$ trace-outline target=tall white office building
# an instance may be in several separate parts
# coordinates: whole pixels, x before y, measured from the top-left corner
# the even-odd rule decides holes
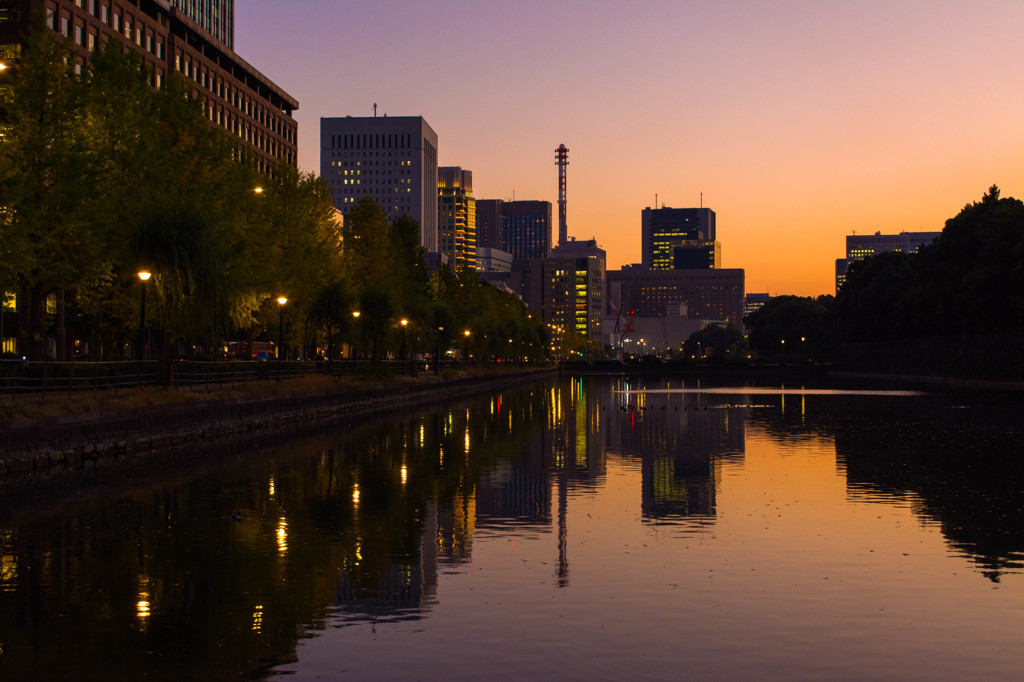
[[[427,252],[438,252],[437,218],[438,208],[437,135],[422,117],[355,117],[321,118],[321,176],[327,181],[334,205],[344,214],[348,213],[357,200],[365,196],[372,198],[383,208],[391,220],[406,214],[420,222],[421,244]]]

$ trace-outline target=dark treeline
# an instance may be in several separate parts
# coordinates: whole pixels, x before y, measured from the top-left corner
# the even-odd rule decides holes
[[[4,317],[7,337],[16,326],[19,356],[68,359],[77,353],[104,360],[138,356],[143,287],[146,293],[146,328],[163,359],[179,356],[218,357],[226,341],[279,340],[311,357],[321,347],[333,361],[344,342],[370,356],[463,348],[480,359],[540,357],[546,344],[542,329],[517,299],[480,284],[472,273],[426,273],[417,222],[405,216],[391,223],[382,209],[368,198],[357,205],[342,225],[323,180],[283,164],[269,175],[258,173],[242,139],[214,126],[199,94],[175,73],[158,90],[140,57],[115,40],[98,44],[85,65],[77,66],[71,43],[59,43],[41,28],[27,37],[10,86],[0,93],[0,290],[16,294],[18,313]],[[146,285],[138,279],[140,270],[153,273]],[[282,310],[277,297],[288,298]]]
[[[916,348],[919,356],[930,348],[969,357],[970,351],[954,347],[958,338],[977,347],[986,343],[977,339],[1004,339],[1024,333],[1024,201],[1002,197],[994,184],[980,200],[966,205],[957,216],[947,220],[939,238],[916,253],[885,252],[851,264],[845,282],[838,295],[813,298],[786,296],[772,298],[763,308],[748,317],[750,346],[764,353],[798,353],[802,344],[808,354],[827,359],[842,357],[846,348],[865,348],[897,345]],[[918,372],[932,359],[919,357]]]

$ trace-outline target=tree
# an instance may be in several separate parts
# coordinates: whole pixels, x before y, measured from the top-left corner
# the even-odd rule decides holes
[[[329,366],[333,371],[333,363],[336,356],[334,342],[335,334],[345,334],[351,329],[355,299],[346,280],[342,279],[335,279],[325,283],[310,304],[308,314],[310,323],[314,326],[326,330],[328,345],[327,357]]]
[[[812,354],[820,354],[829,348],[832,342],[831,318],[830,314],[833,303],[833,296],[805,297],[787,295],[773,297],[761,308],[748,316],[744,321],[749,331],[748,340],[750,347],[768,354],[805,352]]]
[[[743,351],[745,358],[746,341],[743,333],[729,323],[727,326],[711,325],[703,328],[690,335],[684,345],[684,351],[687,357],[693,356],[699,358],[711,356],[716,358],[735,357]]]
[[[46,298],[59,289],[70,288],[96,273],[97,256],[102,246],[87,233],[84,207],[93,187],[83,142],[81,106],[84,88],[75,71],[76,58],[69,40],[58,44],[42,25],[34,27],[26,38],[5,106],[9,122],[0,149],[0,191],[4,204],[0,222],[3,257],[0,261],[0,288],[16,288],[19,300],[19,346],[29,359],[42,359],[44,352]]]

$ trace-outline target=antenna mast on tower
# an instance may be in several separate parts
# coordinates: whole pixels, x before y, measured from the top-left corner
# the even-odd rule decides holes
[[[568,164],[568,148],[562,143],[556,150],[556,164],[559,168],[559,197],[558,201],[559,207],[559,245],[565,244],[568,240],[566,216],[566,168]]]

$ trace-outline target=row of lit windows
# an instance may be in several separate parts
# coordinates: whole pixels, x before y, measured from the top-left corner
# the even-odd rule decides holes
[[[294,144],[295,131],[293,126],[286,126],[280,118],[270,115],[264,108],[225,83],[223,79],[217,79],[186,56],[183,64],[181,54],[175,54],[175,66],[177,70],[239,109],[262,125]],[[140,20],[128,14],[122,15],[117,6],[112,9],[109,3],[92,0],[76,0],[76,4],[123,36],[160,60],[164,58],[164,43],[162,37],[146,29]],[[246,125],[242,125],[208,101],[207,106],[209,120],[235,134],[258,149],[276,158],[286,158],[289,163],[295,163],[295,156],[284,143],[280,143]],[[100,38],[98,29],[89,30],[84,20],[80,23],[66,12],[59,13],[54,5],[48,5],[47,10],[47,26],[73,40],[78,45],[92,51]],[[153,85],[158,88],[163,86],[164,76],[161,69],[154,67]],[[81,65],[76,63],[75,72],[81,74]]]

